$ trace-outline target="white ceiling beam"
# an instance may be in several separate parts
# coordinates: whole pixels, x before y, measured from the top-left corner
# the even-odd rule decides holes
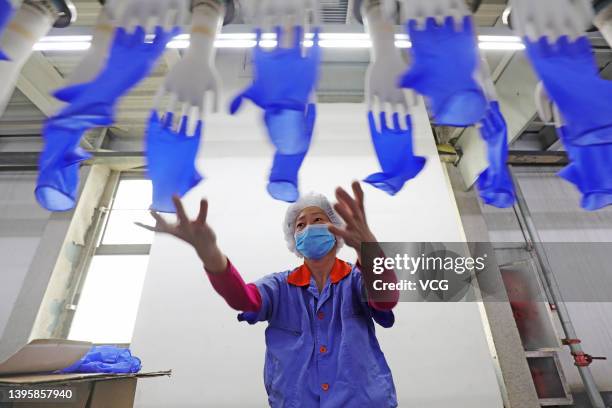
[[[508,129],[508,144],[510,145],[518,139],[537,115],[537,109],[535,103],[534,93],[538,80],[529,63],[526,59],[524,53],[515,53],[503,71],[499,75],[495,82],[501,111],[507,123]],[[458,166],[467,187],[472,186],[480,174],[488,165],[486,152],[486,144],[481,138],[478,130],[470,126],[461,136],[457,144],[463,154]]]
[[[39,52],[34,52],[24,66],[18,79],[17,84],[17,88],[39,109],[47,116],[51,116],[61,107],[62,103],[53,97],[51,93],[62,86],[64,82],[63,78],[51,63]]]

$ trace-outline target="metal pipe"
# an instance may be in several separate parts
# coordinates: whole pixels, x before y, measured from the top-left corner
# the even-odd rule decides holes
[[[63,338],[67,338],[75,315],[91,262],[95,253],[99,238],[103,233],[102,229],[109,215],[109,207],[118,186],[120,177],[120,172],[115,171],[110,173],[106,186],[99,201],[95,206],[91,225],[87,229],[84,242],[86,242],[80,253],[78,261],[71,273],[70,281],[71,285],[67,290],[66,295],[67,300],[63,317],[62,315],[61,324],[54,330],[58,330],[53,334]]]
[[[514,186],[517,200],[516,207],[523,220],[528,233],[529,242],[533,247],[544,277],[544,283],[547,287],[556,308],[564,332],[567,339],[577,339],[577,335],[557,282],[545,252],[542,242],[519,184],[517,178],[513,172],[512,167],[508,167],[510,172]],[[591,371],[588,366],[577,366],[580,375],[586,391],[593,408],[606,408],[602,397],[598,389]],[[580,343],[573,342],[569,342],[569,346],[573,356],[584,354]]]
[[[513,211],[515,215],[524,240],[526,243],[526,249],[530,254],[530,255],[534,253],[534,248],[532,244],[532,240],[530,236],[521,213],[520,214],[519,210],[515,204],[513,207]],[[535,266],[538,279],[544,290],[544,294],[547,302],[551,305],[555,305],[555,302],[549,288],[545,283],[545,277],[542,270],[541,266],[537,263]]]

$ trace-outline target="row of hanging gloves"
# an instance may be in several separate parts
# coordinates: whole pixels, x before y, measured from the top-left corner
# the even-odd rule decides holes
[[[411,42],[409,64],[395,44],[393,24],[398,9],[395,0],[364,0],[362,7],[365,23],[372,39],[372,59],[366,78],[369,125],[381,169],[364,180],[393,196],[425,167],[425,159],[414,154],[410,113],[418,94],[424,97],[434,124],[464,127],[477,125],[488,147],[489,167],[480,175],[476,185],[485,203],[506,208],[514,203],[514,192],[507,168],[507,129],[486,66],[479,54],[473,18],[462,0],[401,0],[399,10]],[[70,85],[54,95],[69,104],[45,123],[45,149],[41,157],[39,181],[36,196],[45,208],[61,211],[74,207],[79,163],[89,157],[78,145],[85,130],[114,123],[117,101],[151,72],[169,41],[180,31],[189,3],[181,0],[153,0],[149,9],[135,6],[148,0],[117,0],[102,11],[90,50],[69,79]],[[601,78],[585,31],[594,17],[589,0],[542,0],[536,4],[526,0],[511,0],[513,27],[524,38],[529,58],[543,85],[538,97],[541,114],[554,118],[572,163],[559,174],[576,185],[583,195],[582,207],[591,211],[612,203],[610,151],[612,119],[607,116],[611,83]],[[201,136],[207,95],[212,95],[213,109],[218,103],[219,78],[214,68],[214,39],[223,22],[224,3],[219,0],[203,0],[193,7],[190,49],[167,76],[149,120],[146,139],[148,168],[154,186],[153,209],[171,212],[170,196],[174,193],[182,195],[201,180],[194,163]],[[262,27],[257,30],[257,45],[253,51],[254,78],[252,84],[231,103],[230,112],[235,113],[245,97],[261,108],[269,137],[276,149],[267,191],[275,198],[291,202],[299,197],[298,172],[311,143],[316,119],[315,94],[321,57],[317,24],[308,37],[304,34],[307,18],[294,20],[294,28],[286,32],[276,28],[277,45],[270,50],[261,48]],[[316,24],[316,2],[287,1],[280,12],[301,16],[308,14]],[[274,17],[274,0],[260,0],[259,16]],[[163,116],[156,113],[163,95],[170,94],[170,102]],[[145,28],[154,16],[161,22],[151,33]],[[181,115],[175,123],[174,104],[183,103]],[[152,41],[146,34],[155,34]]]
[[[393,196],[411,179],[415,177],[424,169],[426,159],[414,154],[411,110],[418,101],[416,95],[424,96],[432,121],[438,125],[461,127],[477,126],[487,146],[488,166],[476,180],[476,186],[483,202],[501,208],[512,206],[516,199],[507,164],[508,152],[507,128],[486,61],[480,56],[473,17],[463,0],[363,0],[361,8],[363,19],[372,40],[372,52],[365,85],[370,133],[381,169],[363,180]],[[542,0],[536,3],[528,0],[510,0],[514,31],[523,38],[528,58],[541,83],[535,95],[542,118],[554,121],[571,163],[558,174],[576,186],[582,195],[581,206],[587,210],[596,210],[612,204],[612,118],[609,114],[612,103],[612,82],[601,78],[591,44],[585,32],[593,25],[594,13],[590,0]],[[275,159],[269,191],[274,197],[288,201],[298,196],[295,174],[304,157],[296,156],[290,163]],[[393,24],[399,17],[412,43],[408,58],[396,47]],[[288,70],[276,78],[292,83],[300,82],[302,70]],[[285,188],[290,194],[275,194],[270,188],[285,181]],[[270,136],[281,153],[276,130],[266,121]],[[256,75],[272,71],[268,65],[258,64],[255,58]],[[312,140],[312,122],[303,135],[304,147]],[[276,163],[284,163],[286,178],[280,177]],[[304,91],[302,102],[302,111],[306,99]],[[283,135],[292,134],[285,129]]]
[[[460,0],[444,0],[428,1],[400,0],[399,4],[394,0],[381,0],[381,14],[375,12],[377,1],[363,1],[372,8],[363,13],[374,43],[370,82],[383,92],[369,96],[378,98],[379,106],[403,104],[414,99],[411,94],[405,100],[389,86],[381,86],[377,83],[384,80],[382,69],[376,69],[376,61],[381,55],[384,62],[394,59],[395,63],[380,63],[389,72],[394,72],[398,84],[425,97],[433,123],[440,125],[464,127],[476,124],[487,146],[488,167],[479,176],[476,185],[483,202],[498,207],[510,207],[515,201],[512,183],[507,166],[508,149],[507,128],[486,63],[479,55],[473,20],[464,2]],[[535,95],[540,115],[544,120],[554,121],[571,163],[558,174],[576,186],[582,195],[581,206],[587,210],[596,210],[612,204],[612,118],[608,113],[612,107],[612,82],[601,78],[590,41],[585,32],[593,25],[594,13],[590,0],[538,0],[510,0],[512,25],[517,35],[523,38],[528,59],[541,82]],[[391,21],[397,17],[398,10],[411,40],[410,65],[405,72],[401,66],[401,58],[390,56],[396,49],[377,45],[376,27],[377,19]],[[377,147],[383,173],[390,176],[402,173],[402,164],[409,169],[405,174],[413,175],[420,164],[413,154],[399,148],[395,146]],[[396,163],[395,170],[386,170],[384,162]],[[396,136],[400,128],[394,120],[393,132]],[[400,149],[407,160],[397,160]],[[405,138],[410,138],[409,125],[405,130]],[[612,17],[612,10],[599,15]],[[399,189],[393,186],[387,192],[394,193]],[[601,29],[603,34],[610,36],[610,30]],[[381,119],[383,134],[387,128]],[[387,43],[391,44],[392,38],[388,34]],[[385,51],[376,55],[377,48]],[[377,133],[373,131],[375,146]],[[605,19],[598,24],[609,24]]]

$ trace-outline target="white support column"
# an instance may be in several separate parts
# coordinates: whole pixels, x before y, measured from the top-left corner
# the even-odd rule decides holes
[[[6,306],[10,308],[8,319],[0,338],[0,362],[12,354],[31,339],[50,337],[58,323],[57,318],[61,313],[71,270],[71,261],[75,259],[73,242],[80,243],[91,220],[91,206],[101,185],[105,185],[105,178],[108,174],[108,168],[99,166],[91,168],[83,168],[81,172],[81,187],[77,208],[71,212],[51,214],[42,232],[39,243],[20,288],[14,288],[19,292],[13,303]]]
[[[515,53],[513,57],[495,84],[501,111],[508,125],[508,144],[512,143],[521,135],[537,114],[537,109],[535,104],[534,93],[538,81],[524,53]],[[478,177],[480,173],[488,167],[488,161],[486,153],[486,145],[480,136],[478,129],[474,127],[465,130],[457,145],[463,151],[463,156],[458,165],[462,177],[467,188],[471,187]]]

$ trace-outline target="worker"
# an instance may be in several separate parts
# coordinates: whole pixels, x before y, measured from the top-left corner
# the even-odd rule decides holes
[[[270,406],[387,408],[397,406],[395,388],[390,370],[375,335],[374,322],[389,328],[394,324],[393,308],[398,302],[398,291],[373,294],[366,282],[375,276],[371,270],[362,269],[361,243],[377,241],[367,223],[364,208],[364,194],[358,182],[352,184],[354,198],[341,188],[336,189],[337,202],[333,207],[323,195],[310,193],[288,207],[283,227],[289,249],[304,259],[303,265],[284,272],[268,275],[253,283],[245,284],[235,266],[217,246],[215,233],[207,222],[208,202],[201,199],[199,214],[195,220],[188,219],[180,199],[174,196],[178,223],[169,225],[159,214],[151,212],[158,224],[154,227],[138,224],[156,232],[171,234],[192,245],[203,262],[205,270],[214,288],[231,307],[242,312],[238,319],[252,324],[267,320],[264,380]],[[354,266],[335,257],[343,242],[357,252],[357,261]],[[387,282],[397,282],[394,271],[388,270],[375,278]]]

